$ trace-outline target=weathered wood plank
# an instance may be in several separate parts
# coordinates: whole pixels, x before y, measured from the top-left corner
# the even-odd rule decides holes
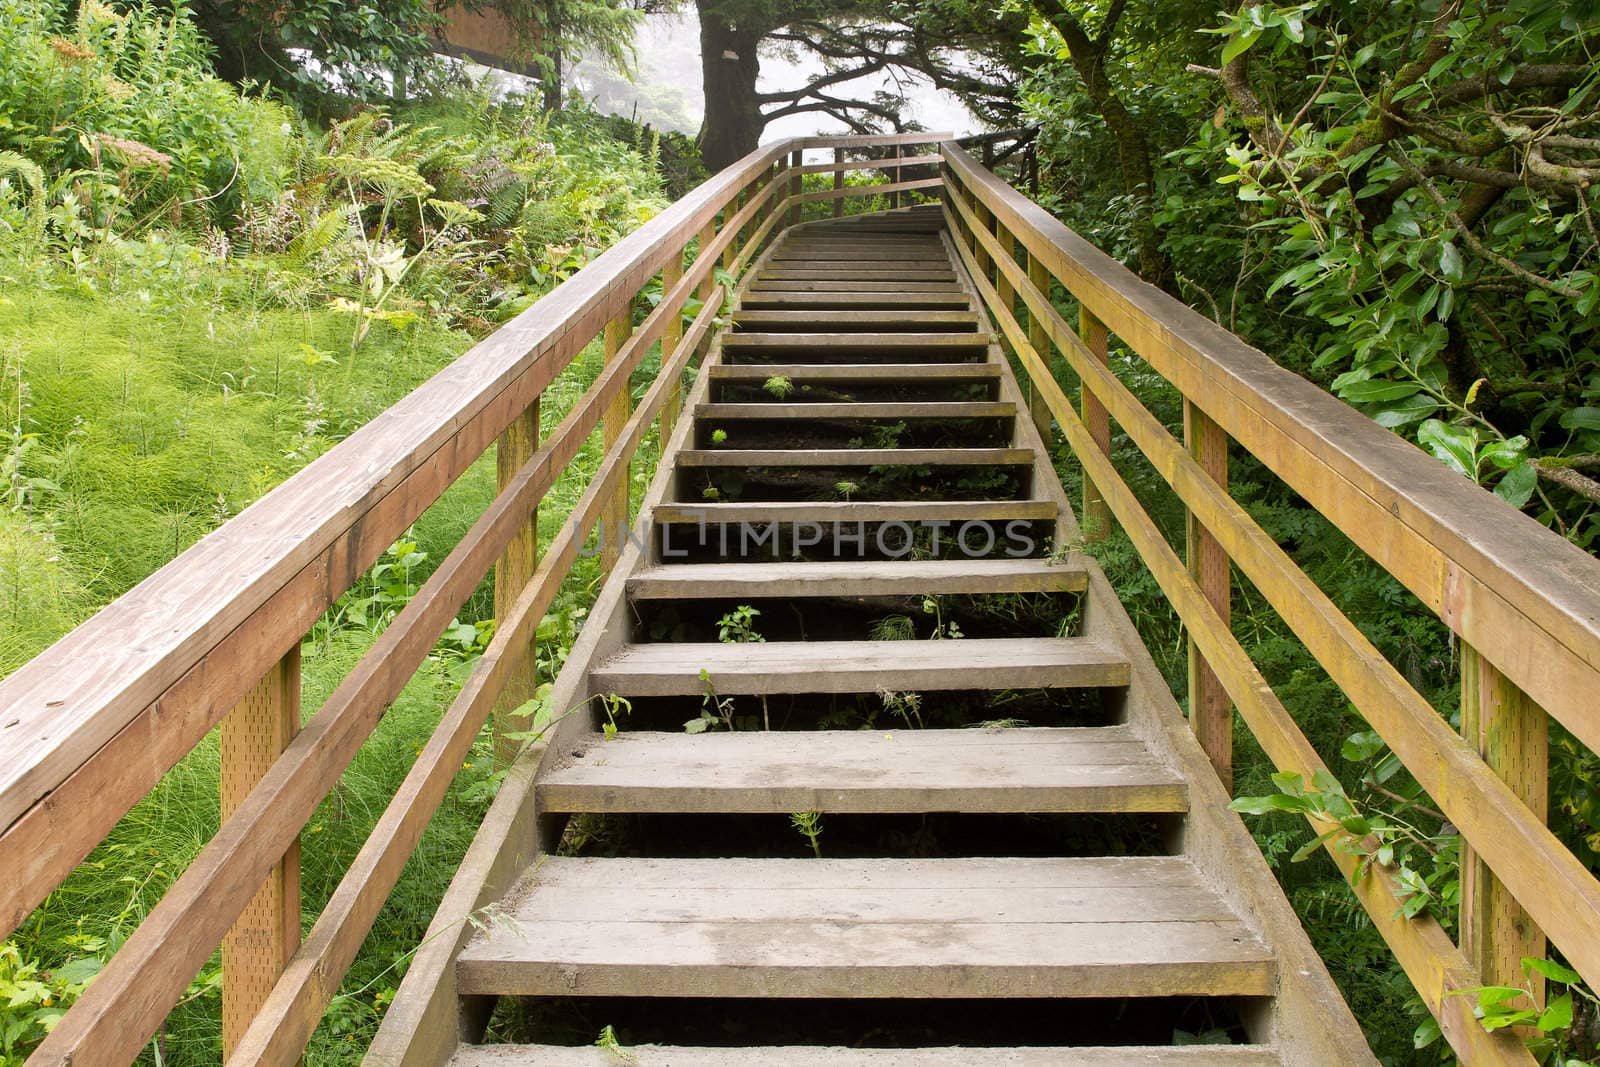
[[[540,779],[540,797],[547,810],[574,812],[794,812],[918,813],[930,811],[983,812],[1180,812],[1186,809],[1185,784],[1141,743],[1115,727],[1012,731],[942,730],[787,732],[745,732],[702,734],[625,732],[604,743],[599,740],[569,756]]]
[[[743,381],[764,382],[774,376],[783,376],[796,381],[823,382],[869,381],[890,383],[902,381],[992,381],[999,376],[998,366],[986,363],[894,363],[877,364],[732,364],[718,363],[709,367],[711,381]]]
[[[971,304],[966,294],[953,289],[943,292],[902,293],[890,291],[866,292],[845,287],[834,291],[749,291],[741,298],[740,305],[744,309],[825,308],[964,308]]]
[[[726,695],[785,692],[835,693],[891,690],[1087,687],[1115,687],[1127,684],[1127,659],[1120,651],[1077,639],[966,639],[958,641],[841,641],[773,642],[749,645],[685,643],[629,646],[596,666],[591,675],[596,690],[628,696],[700,695],[705,691],[698,672],[707,670],[718,693]]]
[[[652,510],[655,523],[691,524],[745,522],[754,523],[801,523],[906,521],[949,525],[952,538],[960,533],[955,524],[970,521],[1052,519],[1056,516],[1056,503],[1046,500],[991,501],[918,501],[721,504],[662,504]]]
[[[911,465],[920,466],[1031,466],[1033,458],[1032,450],[1005,448],[919,448],[861,449],[733,449],[685,450],[678,455],[679,467],[846,467]]]
[[[837,403],[772,401],[747,403],[710,403],[699,405],[691,412],[695,418],[705,421],[719,420],[846,419],[893,419],[909,421],[923,421],[941,419],[1004,418],[1015,415],[1015,406],[1006,401],[944,402],[871,402]]]

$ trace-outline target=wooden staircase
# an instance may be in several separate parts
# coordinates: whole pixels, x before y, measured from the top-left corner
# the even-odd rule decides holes
[[[1079,531],[1024,398],[934,209],[915,208],[791,228],[745,277],[733,323],[711,346],[644,505],[646,540],[625,550],[555,691],[590,702],[558,727],[532,787],[546,850],[509,840],[473,850],[485,863],[527,853],[530,861],[453,963],[464,1036],[475,1039],[492,1005],[569,1006],[589,1030],[533,1044],[461,1043],[457,1066],[621,1063],[589,1042],[612,1023],[637,1064],[895,1064],[1372,1063],[1366,1044],[1098,567],[1074,548]],[[935,617],[915,614],[923,597],[938,611],[971,597],[1051,598],[1072,606],[1070,631],[926,638]],[[971,723],[924,729],[883,712],[869,729],[814,729],[842,701],[865,707],[910,692],[935,722],[941,705],[990,708]],[[908,602],[920,640],[882,640],[860,629],[861,610]],[[706,622],[740,604],[759,605],[762,642],[718,643]],[[670,1002],[689,1019],[701,1008],[750,1026],[676,1027],[649,1004]],[[788,824],[794,812],[820,812],[819,854]],[[1230,1047],[1175,1044],[1181,1029],[1225,1032]],[[1023,1021],[1013,1038],[987,1036],[974,1023],[989,1016]],[[368,1062],[410,1062],[380,1035]],[[627,700],[608,738],[600,696]],[[710,730],[683,731],[704,706]],[[931,842],[915,831],[959,827]],[[740,729],[720,729],[722,702]]]

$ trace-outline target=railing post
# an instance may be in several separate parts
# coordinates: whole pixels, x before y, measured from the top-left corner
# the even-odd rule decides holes
[[[1191,634],[1187,638],[1189,718],[1192,728],[1224,786],[1231,790],[1232,728],[1232,704],[1220,680],[1202,656]],[[1215,537],[1190,511],[1186,516],[1186,553],[1189,572],[1226,627],[1231,619],[1230,559]],[[1184,400],[1184,436],[1188,450],[1211,479],[1226,489],[1228,481],[1228,440],[1225,432],[1192,401]]]
[[[801,195],[802,188],[802,179],[798,169],[802,164],[803,152],[797,149],[791,152],[790,159],[791,176],[789,184],[789,196],[797,198]],[[787,226],[797,225],[801,219],[802,206],[797,202],[791,207]]]
[[[1110,510],[1097,486],[1086,474],[1083,479],[1083,524],[1085,537],[1092,541],[1103,539],[1110,533],[1112,519]],[[1096,447],[1103,453],[1110,455],[1110,421],[1106,409],[1088,388],[1082,388],[1080,400],[1081,417]],[[1106,326],[1085,306],[1080,306],[1079,336],[1093,357],[1103,365],[1108,365],[1108,332]]]
[[[628,526],[631,488],[631,462],[609,500],[601,510],[601,574],[609,575],[620,557]],[[632,411],[631,385],[625,381],[616,398],[607,407],[603,415],[602,441],[607,451],[620,437]],[[631,298],[623,311],[607,323],[604,332],[604,358],[607,365],[613,361],[633,330]]]
[[[222,943],[222,1024],[224,1057],[233,1052],[301,942],[299,843],[292,845],[228,932]],[[223,720],[220,737],[220,804],[222,821],[227,821],[293,738],[300,726],[300,651],[298,643],[273,667]]]
[[[835,169],[833,176],[832,188],[837,192],[844,188],[844,172],[841,168],[844,162],[844,153],[842,148],[837,147],[833,149]],[[842,218],[844,203],[844,199],[842,194],[835,197],[832,207],[833,218]]]
[[[682,404],[682,383],[680,379],[669,384],[667,397],[661,415],[658,447],[663,453],[681,412]],[[661,363],[665,367],[683,338],[683,311],[679,307],[670,316],[665,326],[661,344]],[[680,283],[684,272],[682,251],[677,256],[669,258],[662,272],[662,293],[664,302],[672,289]]]
[[[699,234],[696,261],[710,248],[717,235],[716,222],[714,216],[701,230]],[[708,298],[715,284],[714,271],[709,269],[698,285],[696,291],[697,298],[703,302]]]
[[[523,659],[511,672],[495,710],[493,724],[493,746],[497,767],[507,767],[516,757],[522,745],[511,736],[526,731],[530,724],[528,717],[514,714],[537,690],[537,663],[535,635],[532,628],[522,652]],[[496,621],[504,621],[523,588],[534,574],[538,559],[538,508],[535,504],[526,523],[507,546],[495,568],[494,603]],[[528,408],[511,423],[498,439],[496,447],[497,490],[502,493],[538,449],[540,433],[540,401],[536,397]]]
[[[1548,717],[1545,711],[1464,641],[1461,646],[1461,730],[1464,738],[1542,821],[1548,818]],[[1544,958],[1546,937],[1519,903],[1464,841],[1461,848],[1459,917],[1460,946],[1467,959],[1477,967],[1483,985],[1523,986],[1528,980],[1539,1004],[1543,1005],[1543,982],[1539,975],[1524,976],[1520,963],[1523,957]]]
[[[898,163],[903,154],[900,144],[895,144],[894,149],[894,159],[896,163],[892,170],[892,183],[897,184],[902,180],[902,170]],[[897,209],[902,206],[902,192],[897,189],[893,195],[893,206]]]
[[[1030,379],[1029,384],[1029,407],[1034,422],[1047,447],[1053,442],[1053,417],[1045,400],[1044,391]],[[1029,342],[1047,368],[1052,365],[1053,346],[1043,318],[1028,312]],[[1051,292],[1051,277],[1043,261],[1029,252],[1028,272],[1029,280],[1048,300]],[[1006,239],[1012,238],[1008,231]],[[1009,246],[1014,250],[1014,243]]]

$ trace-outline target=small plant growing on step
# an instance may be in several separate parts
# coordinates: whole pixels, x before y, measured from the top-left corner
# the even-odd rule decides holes
[[[764,642],[765,638],[755,629],[754,620],[762,613],[750,605],[740,605],[733,611],[722,616],[717,623],[719,640],[723,643],[753,643]]]
[[[601,706],[607,720],[601,727],[606,741],[614,740],[618,732],[617,721],[617,715],[619,711],[624,714],[631,714],[631,702],[625,698],[615,694],[604,694],[600,696]]]
[[[782,375],[775,375],[767,378],[763,385],[763,389],[778,400],[783,400],[793,391],[794,386],[790,378]]]
[[[924,722],[920,713],[920,694],[913,692],[898,692],[880,688],[877,693],[883,705],[884,710],[894,715],[908,726],[918,729],[924,728]]]
[[[709,485],[702,489],[701,495],[703,499],[712,500],[720,499],[720,491],[715,485]]]
[[[691,734],[701,733],[719,724],[731,732],[734,728],[733,714],[735,705],[732,698],[720,697],[715,690],[714,684],[708,671],[702,667],[698,676],[703,688],[701,713],[697,718],[687,721],[684,725],[685,732]]]
[[[822,833],[821,813],[816,811],[800,811],[791,814],[791,824],[799,833],[807,839],[816,858],[821,859],[820,837]]]
[[[852,496],[860,492],[861,488],[858,484],[852,481],[840,481],[834,484],[836,492],[848,503],[851,501]]]
[[[959,639],[965,636],[957,623],[953,620],[945,621],[942,616],[942,610],[938,598],[930,596],[923,599],[922,609],[925,614],[932,614],[935,618],[935,626],[929,639]]]
[[[765,638],[754,628],[754,619],[760,615],[760,611],[749,605],[740,605],[734,611],[724,615],[717,623],[719,640],[724,643],[765,643]],[[770,731],[770,717],[767,694],[761,694],[763,725],[766,730]]]
[[[595,1047],[603,1050],[621,1062],[628,1063],[638,1062],[636,1054],[622,1045],[613,1025],[608,1024],[601,1029],[595,1041]]]
[[[713,430],[710,437],[711,443],[715,446],[720,446],[724,444],[728,441],[728,434],[726,430],[719,428]]]

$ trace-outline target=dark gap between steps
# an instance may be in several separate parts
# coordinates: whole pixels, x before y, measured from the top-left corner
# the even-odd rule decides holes
[[[956,633],[968,638],[1076,637],[1082,596],[1067,592],[962,594],[853,597],[697,597],[687,589],[679,599],[636,600],[632,604],[634,623],[629,640],[634,643],[679,642],[714,642],[722,639],[720,620],[735,616],[741,607],[754,608],[756,615],[736,615],[729,630],[730,638],[775,641],[952,639]]]
[[[747,522],[718,520],[717,504],[705,503],[703,516],[686,523],[656,523],[652,530],[656,558],[663,564],[721,562],[779,563],[785,561],[1045,558],[1051,554],[1055,520],[1036,519],[940,520],[937,529],[926,519],[880,522],[854,521]],[[965,528],[965,541],[957,540]]]
[[[680,467],[677,482],[678,503],[797,502],[841,503],[895,500],[1026,500],[1032,477],[1032,464],[988,464],[979,466],[878,464],[866,466],[790,466]]]
[[[662,998],[507,998],[497,1007],[487,1040],[589,1047],[604,1026],[612,1026],[621,1045],[656,1044],[720,1047],[763,1046],[831,1046],[877,1048],[1108,1046],[1189,1044],[1202,1037],[1209,1043],[1245,1043],[1242,1017],[1261,1010],[1256,998],[915,999],[852,999]]]
[[[888,858],[1166,856],[1176,854],[1181,815],[1161,813],[963,813],[873,814],[828,812],[821,815],[819,845],[823,858]],[[788,814],[749,813],[577,813],[568,819],[557,854],[571,856],[669,858],[808,858],[814,855],[810,841],[795,829]]]
[[[807,381],[790,379],[786,390],[779,381],[776,386],[784,394],[781,399],[762,381],[714,380],[711,387],[713,403],[846,403],[991,402],[1000,399],[997,379],[905,381]]]
[[[937,448],[1010,447],[1014,416],[976,418],[905,415],[892,417],[749,419],[722,419],[697,417],[693,436],[696,449],[785,449],[804,450],[850,448]]]

